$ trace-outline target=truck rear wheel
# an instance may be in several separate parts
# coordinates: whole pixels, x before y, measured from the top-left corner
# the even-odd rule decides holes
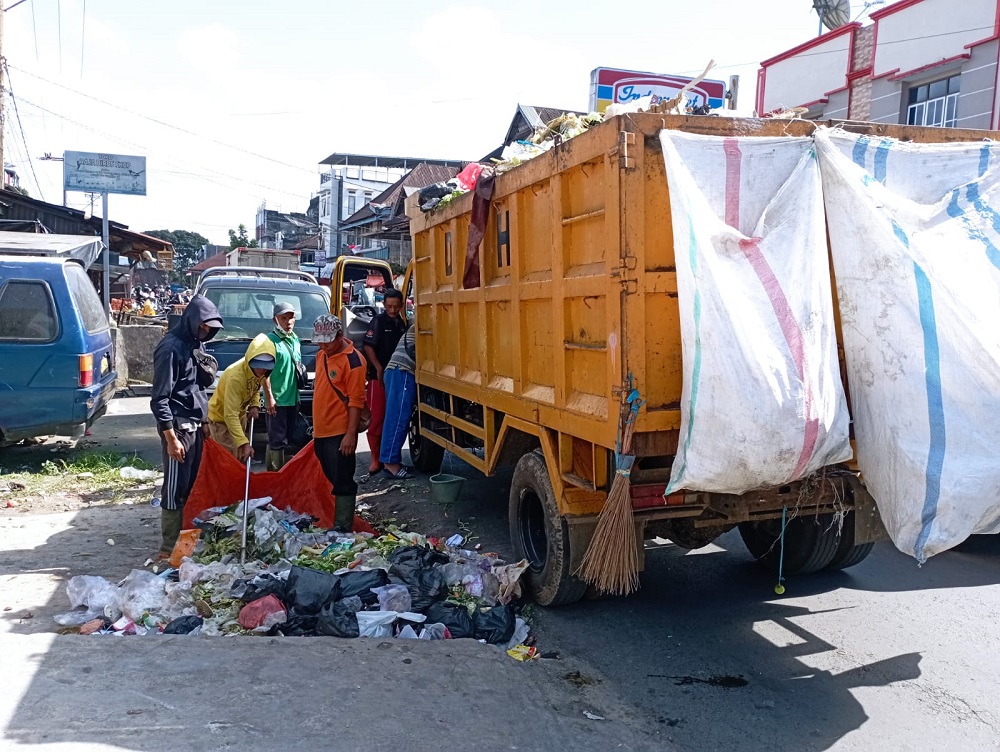
[[[840,532],[832,514],[802,516],[787,520],[785,532],[783,574],[809,574],[825,568],[833,561],[841,540]],[[740,523],[739,528],[740,534],[748,550],[760,564],[773,573],[778,572],[781,555],[781,518],[773,520],[768,520]]]
[[[419,412],[415,408],[411,418],[408,431],[408,441],[410,456],[414,467],[421,472],[434,475],[439,472],[442,464],[445,450],[439,445],[421,436],[419,426]]]
[[[587,585],[572,575],[571,569],[572,557],[567,523],[560,513],[544,459],[538,452],[531,452],[522,456],[515,467],[509,497],[509,521],[512,544],[516,559],[527,559],[529,567],[521,579],[536,602],[543,606],[558,606],[572,604],[584,596]]]
[[[840,539],[836,553],[830,563],[825,568],[829,570],[839,570],[854,566],[864,560],[871,552],[874,546],[873,542],[855,544],[855,512],[849,512],[845,516],[840,533]]]

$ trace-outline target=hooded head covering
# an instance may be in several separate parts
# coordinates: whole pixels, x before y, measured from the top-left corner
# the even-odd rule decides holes
[[[213,327],[210,339],[223,327],[223,320],[216,306],[202,294],[193,296],[183,313],[177,329],[181,336],[194,342],[200,342],[198,335],[200,324],[205,323]]]

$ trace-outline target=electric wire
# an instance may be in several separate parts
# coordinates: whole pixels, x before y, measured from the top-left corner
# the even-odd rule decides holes
[[[8,65],[4,59],[3,63],[7,79],[7,91],[13,104],[15,116],[24,146],[28,153],[28,163],[37,189],[41,198],[44,202],[44,194],[37,177],[33,160],[30,157],[30,150],[28,146],[22,122],[20,117],[17,99],[14,93]]]
[[[62,75],[62,47],[61,24],[61,0],[57,0],[57,31],[58,37],[59,59],[59,67],[60,75]]]
[[[81,31],[81,42],[80,65],[80,78],[83,79],[85,52],[86,30],[86,15],[87,5],[86,0],[83,0],[82,10]]]
[[[121,106],[43,77],[17,67],[13,66],[17,70],[35,79],[68,91],[74,94],[154,123],[215,144],[260,159],[289,168],[314,174],[312,169],[289,163],[230,144],[206,135],[195,132],[181,126],[161,120]]]
[[[32,26],[36,64],[39,60],[38,41],[36,18],[35,5],[34,0],[31,0],[31,8]]]
[[[171,164],[185,171],[182,174],[191,178],[205,180],[231,190],[235,189],[245,195],[254,197],[258,196],[245,190],[240,190],[240,186],[250,185],[270,191],[283,194],[298,200],[308,200],[308,196],[262,184],[233,175],[206,168],[210,174],[199,173],[191,169],[189,165],[173,160],[165,160],[167,164]],[[146,146],[132,142],[110,133],[92,127],[23,98],[19,100],[24,104],[46,113],[85,130],[104,137],[122,145],[142,151],[150,151]],[[228,183],[219,182],[215,177],[230,181]],[[162,172],[155,169],[150,172]]]

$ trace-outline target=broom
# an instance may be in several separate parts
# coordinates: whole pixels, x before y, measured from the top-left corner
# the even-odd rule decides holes
[[[632,510],[630,474],[635,458],[630,452],[636,417],[642,403],[637,389],[631,389],[620,410],[618,449],[616,456],[616,470],[612,485],[601,512],[595,532],[577,572],[577,576],[604,593],[627,595],[638,589],[638,551]],[[632,379],[630,374],[629,383],[631,388]]]

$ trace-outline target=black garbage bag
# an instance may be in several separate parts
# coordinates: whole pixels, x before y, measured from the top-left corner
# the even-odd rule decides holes
[[[473,637],[475,633],[475,623],[465,607],[457,604],[440,601],[431,604],[424,612],[427,617],[426,624],[441,623],[445,625],[452,637],[456,639]]]
[[[437,566],[448,563],[449,559],[446,554],[429,548],[413,546],[398,549],[389,556],[391,566],[389,572],[391,582],[406,585],[411,595],[411,610],[421,613],[434,602],[444,600],[448,594],[448,588]]]
[[[356,615],[364,606],[360,597],[352,596],[325,605],[320,613],[316,623],[316,632],[321,635],[349,638],[359,637],[359,627]]]
[[[295,566],[291,570],[287,580],[283,602],[288,606],[291,615],[316,617],[327,602],[338,599],[339,578],[331,574],[307,568]]]
[[[389,583],[389,577],[384,569],[374,569],[369,571],[352,571],[338,576],[338,583],[336,595],[336,600],[358,596],[365,605],[371,605],[377,602],[377,595],[371,592],[371,588],[379,588]]]
[[[445,182],[439,182],[424,187],[419,192],[419,204],[422,205],[433,199],[439,199],[452,193],[453,187]]]
[[[308,616],[296,615],[289,612],[286,621],[273,627],[269,634],[273,636],[277,635],[286,636],[311,636],[316,634],[316,629],[318,618],[317,616]]]
[[[408,546],[395,549],[389,556],[388,560],[391,565],[417,565],[428,568],[449,563],[450,559],[447,554],[425,546]]]
[[[509,604],[486,609],[479,609],[474,616],[475,632],[475,638],[483,640],[490,644],[505,644],[512,638],[516,625],[516,617],[513,609]]]
[[[246,602],[251,602],[268,595],[274,595],[285,604],[286,590],[287,582],[271,574],[267,573],[258,576],[248,582],[242,598]]]
[[[202,617],[195,615],[190,615],[177,618],[168,623],[164,629],[162,634],[175,634],[186,635],[201,627],[203,623]]]

